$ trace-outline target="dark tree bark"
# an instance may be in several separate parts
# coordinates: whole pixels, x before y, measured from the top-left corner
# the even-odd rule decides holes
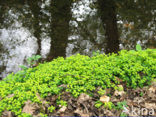
[[[71,10],[72,0],[51,0],[51,31],[50,35],[51,39],[51,45],[50,52],[48,56],[48,60],[51,60],[60,56],[65,57],[66,57],[66,49],[68,41],[69,29],[69,23],[71,19]]]
[[[101,18],[103,24],[103,26],[106,32],[105,34],[107,41],[106,53],[113,53],[111,52],[117,53],[119,50],[119,37],[117,25],[116,11],[115,6],[114,0],[98,0],[98,10],[101,17]]]
[[[5,7],[3,1],[0,0],[0,28],[1,30],[4,19],[3,15],[5,10]]]
[[[32,23],[34,31],[34,35],[37,39],[38,49],[36,54],[41,55],[41,48],[42,50],[41,45],[41,32],[42,34],[40,22],[41,9],[39,5],[39,1],[37,0],[28,0],[28,4],[32,13],[33,17],[33,19]]]

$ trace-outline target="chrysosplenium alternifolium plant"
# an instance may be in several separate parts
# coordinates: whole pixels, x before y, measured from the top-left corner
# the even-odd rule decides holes
[[[37,67],[31,68],[26,69],[22,75],[23,71],[19,71],[18,73],[9,75],[0,82],[0,117],[2,112],[6,110],[14,112],[16,116],[21,117],[26,117],[29,115],[22,113],[22,109],[24,104],[27,100],[33,101],[31,102],[36,103],[42,104],[41,100],[38,98],[37,94],[39,94],[41,98],[46,98],[49,94],[54,95],[60,94],[62,90],[65,90],[60,86],[63,84],[67,86],[66,91],[71,92],[73,96],[77,97],[82,93],[88,93],[94,90],[98,87],[100,87],[104,90],[106,88],[112,88],[117,89],[119,82],[116,77],[120,78],[123,82],[127,83],[127,86],[132,88],[141,87],[145,86],[150,84],[153,79],[156,78],[156,50],[148,49],[147,50],[135,51],[129,51],[123,50],[119,52],[119,55],[115,54],[108,55],[102,54],[98,54],[94,56],[90,57],[82,55],[77,54],[72,56],[65,59],[61,57],[54,60],[50,62],[38,65]],[[49,107],[50,111],[52,111],[55,109]],[[14,95],[11,97],[7,97],[11,94]]]

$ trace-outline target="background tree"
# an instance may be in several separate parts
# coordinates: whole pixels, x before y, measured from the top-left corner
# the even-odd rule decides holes
[[[155,11],[156,7],[156,1],[152,0],[153,1],[141,0],[143,1],[135,0],[126,0],[128,1],[121,0],[115,1],[117,0],[98,0],[92,3],[95,5],[90,5],[92,8],[92,6],[98,10],[98,14],[101,19],[104,30],[105,36],[103,36],[103,40],[107,39],[106,40],[106,45],[105,47],[106,53],[113,52],[117,52],[119,49],[119,44],[123,44],[121,45],[126,49],[131,49],[135,48],[136,43],[140,41],[141,45],[145,48],[146,48],[149,41],[147,40],[152,40],[155,38],[153,37],[156,33],[155,28],[156,26],[154,22],[155,21],[156,13]]]
[[[41,1],[39,0],[28,0],[27,3],[29,7],[32,14],[32,25],[34,30],[33,31],[34,37],[38,38],[37,39],[37,42],[38,46],[37,53],[35,54],[41,55],[41,40],[42,42],[41,37],[42,32],[41,28],[41,24],[40,19],[42,14],[41,13]]]
[[[99,7],[97,7],[103,24],[103,26],[106,32],[105,34],[107,41],[106,53],[108,53],[115,52],[115,53],[119,51],[119,35],[117,25],[117,20],[116,16],[117,17],[115,2],[114,0],[97,0],[98,6]]]
[[[120,1],[116,2],[118,16],[118,20],[124,22],[119,26],[120,28],[120,34],[121,32],[120,42],[126,49],[130,49],[134,48],[137,42],[139,41],[143,48],[147,48],[150,40],[154,40],[154,36],[156,35],[156,29],[155,31],[156,24],[153,22],[155,22],[156,14],[155,10],[156,8],[156,1],[154,0],[149,0],[151,1],[145,0],[128,0],[126,1],[122,0],[118,0]]]
[[[50,22],[51,32],[50,36],[51,38],[51,45],[50,52],[48,58],[50,60],[59,56],[61,56],[65,57],[66,55],[66,49],[68,41],[69,29],[69,23],[71,19],[72,15],[71,14],[72,0],[51,0],[51,6],[50,4],[51,10],[51,24]]]

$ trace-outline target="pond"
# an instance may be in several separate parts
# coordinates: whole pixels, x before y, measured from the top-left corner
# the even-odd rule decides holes
[[[55,10],[50,11],[49,8],[51,4],[49,0],[45,0],[45,1],[41,3],[37,3],[37,1],[33,3],[21,3],[17,2],[14,7],[14,3],[6,2],[0,3],[0,80],[8,75],[7,74],[21,70],[20,65],[24,65],[28,66],[26,60],[33,55],[40,54],[44,60],[49,60],[49,52],[54,55],[59,56],[65,56],[67,57],[78,53],[86,55],[91,56],[93,52],[98,51],[105,53],[109,47],[109,51],[115,48],[114,45],[117,45],[117,48],[130,50],[131,49],[135,49],[136,44],[140,44],[143,49],[150,48],[156,48],[156,27],[155,20],[156,12],[154,6],[155,2],[141,2],[136,0],[132,1],[122,2],[116,2],[114,7],[116,8],[116,12],[108,8],[113,8],[106,5],[101,6],[106,8],[104,12],[100,8],[100,4],[98,8],[95,6],[99,3],[95,0],[87,1],[87,0],[70,3],[62,3],[63,8],[66,8],[66,11],[59,6],[59,2],[57,8],[54,3],[54,7],[60,12],[55,12]],[[107,3],[112,7],[113,3]],[[118,40],[114,40],[115,37]],[[1,21],[3,18],[3,22]]]

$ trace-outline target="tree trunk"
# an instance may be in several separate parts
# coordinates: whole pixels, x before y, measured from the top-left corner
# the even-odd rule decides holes
[[[1,4],[4,2],[0,1],[0,30],[2,27],[4,19],[3,15],[5,10],[5,8],[4,4]]]
[[[71,19],[71,10],[72,0],[51,0],[51,31],[50,35],[51,39],[51,45],[50,52],[48,56],[48,60],[51,60],[60,56],[65,57],[66,57],[66,48],[68,43],[69,27],[69,23]]]
[[[34,31],[34,35],[37,39],[38,49],[36,54],[41,55],[41,31],[42,33],[40,23],[40,19],[41,11],[40,13],[41,9],[39,5],[38,6],[39,2],[40,1],[34,0],[28,0],[28,4],[32,13],[33,17],[33,22],[32,20],[33,25],[32,23]]]
[[[106,53],[113,53],[111,52],[117,53],[119,50],[119,37],[117,25],[117,21],[115,9],[115,5],[114,0],[98,0],[98,10],[101,17],[101,18],[103,25],[104,28],[106,32],[105,34],[107,41]]]

